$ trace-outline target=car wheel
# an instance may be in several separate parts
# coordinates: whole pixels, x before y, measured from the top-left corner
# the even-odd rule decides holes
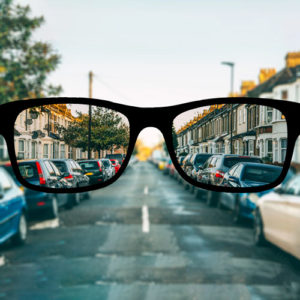
[[[76,193],[72,194],[73,196],[73,204],[75,205],[79,205],[81,200],[81,196],[80,193]]]
[[[190,187],[190,192],[193,193],[194,193],[195,187],[196,186],[192,185]]]
[[[15,245],[22,245],[26,242],[28,230],[27,226],[27,222],[26,217],[24,213],[22,213],[19,220],[18,229],[17,233],[11,238],[11,242]]]
[[[216,205],[218,202],[220,196],[218,192],[208,191],[206,200],[206,204],[211,207],[216,206]]]
[[[224,211],[225,208],[221,200],[221,197],[218,197],[217,204],[216,204],[218,209],[223,209]]]
[[[233,222],[237,224],[241,222],[242,219],[240,213],[240,203],[238,199],[237,199],[235,203],[235,205],[233,213]]]
[[[87,200],[91,198],[90,193],[91,192],[89,192],[83,193],[84,197],[83,198]]]
[[[257,209],[255,214],[254,223],[254,241],[255,245],[259,246],[263,246],[267,244],[264,234],[262,217],[258,209]]]
[[[58,204],[56,196],[52,196],[50,202],[51,200],[51,206],[48,211],[47,215],[50,219],[54,219],[58,217]]]
[[[196,198],[201,200],[202,201],[204,200],[207,193],[207,191],[205,191],[199,188],[195,188],[195,196]]]
[[[185,182],[184,183],[184,188],[185,190],[189,190],[190,186],[189,187],[189,183]]]

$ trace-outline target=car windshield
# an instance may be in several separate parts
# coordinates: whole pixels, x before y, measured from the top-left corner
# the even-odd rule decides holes
[[[79,162],[79,164],[83,169],[87,171],[94,170],[99,170],[99,167],[97,161],[87,161],[85,162]]]
[[[110,162],[107,160],[102,160],[102,162],[105,168],[111,167],[110,166]]]
[[[242,181],[254,181],[258,182],[271,183],[275,181],[280,175],[282,171],[282,167],[271,167],[265,166],[261,165],[263,166],[246,166],[242,177]]]
[[[19,170],[22,177],[26,179],[37,178],[38,178],[38,173],[37,168],[35,162],[28,162],[26,163],[20,163],[19,166]]]
[[[195,161],[196,164],[204,164],[205,162],[211,155],[207,154],[209,155],[201,154],[203,155],[197,155]]]
[[[53,163],[58,169],[61,173],[65,173],[68,172],[66,164],[66,162],[62,161],[52,161]]]
[[[224,157],[224,166],[230,168],[236,164],[242,162],[246,162],[261,163],[261,159],[253,157],[246,157],[240,156],[236,157],[232,157],[228,156],[230,157]]]

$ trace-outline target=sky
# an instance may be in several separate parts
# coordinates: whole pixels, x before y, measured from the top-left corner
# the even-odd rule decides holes
[[[299,36],[300,20],[299,16],[300,0],[254,0],[250,1],[240,0],[209,0],[111,0],[107,1],[97,0],[82,1],[76,0],[15,0],[15,3],[30,5],[33,16],[43,15],[46,22],[34,35],[33,39],[49,42],[62,58],[61,63],[57,69],[49,78],[49,82],[62,85],[63,91],[62,96],[88,97],[88,71],[95,73],[93,88],[93,98],[110,100],[115,102],[144,107],[163,106],[216,97],[227,97],[230,90],[230,68],[222,65],[221,61],[230,61],[235,63],[234,74],[234,90],[239,91],[242,80],[257,80],[260,68],[275,68],[280,71],[284,66],[284,58],[288,51],[300,51]],[[143,132],[142,138],[150,144],[159,139],[154,128]]]

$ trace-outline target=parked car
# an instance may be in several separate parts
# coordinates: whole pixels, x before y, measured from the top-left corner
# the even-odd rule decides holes
[[[296,175],[283,185],[272,192],[265,195],[258,200],[255,212],[254,227],[254,241],[256,245],[264,245],[268,241],[299,259],[300,259],[300,175]]]
[[[199,172],[199,168],[203,166],[204,164],[213,154],[199,153],[193,154],[189,161],[191,163],[192,169],[190,176],[193,178],[191,179],[197,180],[198,172]]]
[[[169,160],[169,158],[163,157],[159,159],[158,164],[158,169],[162,171],[164,171],[166,167]]]
[[[115,174],[115,169],[112,165],[110,160],[108,159],[100,159],[101,161],[102,162],[107,174],[107,179],[108,179],[112,178]]]
[[[71,186],[72,188],[88,186],[89,184],[89,180],[88,176],[86,176],[84,172],[78,163],[72,159],[52,159],[51,161],[59,170],[63,176],[64,180],[65,178]],[[85,193],[76,193],[72,194],[74,204],[79,204],[80,200],[85,198],[89,198],[89,193],[87,192],[83,192]]]
[[[73,194],[58,194],[41,192],[26,188],[24,188],[25,197],[28,209],[28,216],[37,216],[41,218],[54,218],[58,217],[58,212],[60,207],[64,206],[68,208],[72,208],[74,203],[73,198]],[[69,188],[71,187],[67,180],[63,178],[60,172],[52,162],[46,159],[42,159],[38,160],[31,160],[19,162],[19,167],[22,176],[26,173],[26,180],[27,180],[34,185],[47,185],[51,177],[52,183],[48,184],[51,188],[56,181],[60,184],[53,187],[62,187]],[[17,180],[11,166],[10,162],[7,163],[3,164],[3,166],[11,175],[15,180],[18,186],[22,186]]]
[[[126,156],[125,154],[106,154],[106,157],[104,158],[111,160],[109,159],[114,159],[118,160],[118,161],[121,166]]]
[[[163,174],[166,175],[170,175],[171,169],[172,164],[173,166],[172,160],[169,158],[166,162],[165,167],[163,171]]]
[[[115,169],[115,174],[118,172],[121,166],[121,165],[117,159],[108,159],[110,160],[112,165]]]
[[[240,162],[247,162],[262,163],[262,161],[259,157],[230,154],[215,154],[209,158],[199,170],[198,174],[197,181],[208,184],[219,185],[222,181],[225,174],[229,169],[235,165]],[[217,204],[219,200],[220,193],[212,191],[206,191],[206,202],[209,206],[213,206]]]
[[[185,161],[185,172],[186,172],[188,176],[193,177],[191,178],[196,179],[197,175],[198,170],[199,172],[199,167],[202,167],[205,162],[208,158],[212,156],[212,154],[201,153],[195,153],[190,156],[190,158]]]
[[[183,167],[183,161],[186,156],[179,156],[178,158],[178,162],[181,167]]]
[[[190,165],[189,161],[193,154],[190,154],[186,155],[182,161],[181,168],[182,166],[182,168],[185,172],[185,173],[189,174],[188,173],[190,166]]]
[[[277,180],[282,172],[282,167],[267,164],[259,163],[246,162],[242,162],[235,165],[225,173],[223,179],[220,184],[227,187],[237,187],[235,188],[244,187],[249,187],[264,186],[268,184],[272,183]]]
[[[219,193],[220,195],[218,199],[218,207],[223,207],[233,211],[233,221],[238,222],[244,219],[254,220],[254,213],[256,208],[256,204],[260,197],[264,195],[273,191],[274,189],[264,191],[255,193]],[[295,172],[290,168],[282,184],[284,184],[294,176]]]
[[[226,172],[231,168],[238,163],[243,162],[263,163],[259,157],[251,156],[234,155],[220,154],[215,154],[206,161],[202,167],[199,167],[200,171],[198,173],[198,181],[208,184],[215,185],[220,185]]]
[[[2,167],[0,167],[0,244],[10,239],[15,244],[19,245],[25,243],[27,236],[27,208],[25,199],[23,191],[18,186],[14,181],[7,171]]]
[[[92,159],[90,160],[82,160],[78,161],[78,163],[85,173],[86,177],[87,175],[89,179],[89,184],[92,185],[97,184],[97,183],[106,181],[108,177],[107,173],[101,160],[99,159]]]

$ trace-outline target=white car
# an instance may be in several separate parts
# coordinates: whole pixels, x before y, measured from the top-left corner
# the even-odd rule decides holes
[[[100,159],[102,162],[106,171],[108,177],[106,178],[109,179],[115,176],[115,169],[112,164],[110,160],[108,159]]]
[[[285,251],[299,259],[300,259],[300,175],[296,175],[285,184],[272,192],[265,195],[258,200],[254,223],[254,240],[257,245],[263,245],[266,240],[274,244]]]

